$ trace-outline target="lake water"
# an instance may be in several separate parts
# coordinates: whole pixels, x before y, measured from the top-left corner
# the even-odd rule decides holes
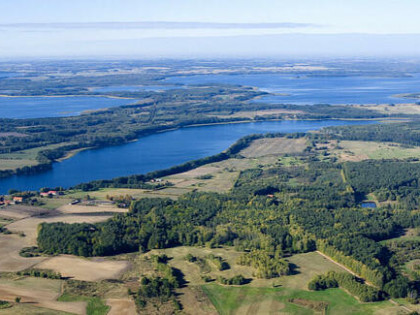
[[[53,117],[73,116],[78,115],[87,110],[95,110],[103,108],[120,106],[135,103],[137,100],[129,99],[122,99],[102,97],[86,96],[80,96],[70,97],[0,97],[0,118],[30,118]]]
[[[203,84],[215,84],[213,83],[253,86],[270,93],[277,94],[263,97],[258,101],[270,103],[282,103],[302,105],[307,104],[371,104],[394,103],[411,103],[415,101],[409,99],[392,97],[397,94],[420,92],[420,74],[414,74],[409,77],[373,77],[355,76],[335,77],[331,76],[327,77],[311,77],[302,75],[266,74],[247,74],[243,75],[203,75],[181,76],[170,77],[163,82],[167,83],[192,85]]]
[[[163,169],[192,160],[212,155],[223,151],[240,138],[246,135],[257,133],[278,132],[290,133],[295,132],[305,132],[309,130],[314,130],[329,126],[367,124],[375,122],[369,121],[362,122],[351,121],[322,120],[318,121],[278,121],[217,125],[185,128],[152,135],[142,138],[137,141],[123,145],[84,151],[71,158],[59,163],[54,163],[52,170],[39,174],[27,176],[15,176],[0,180],[0,193],[5,193],[11,188],[22,190],[36,190],[42,187],[53,187],[60,186],[67,187],[97,179],[107,179],[134,174],[141,174],[156,170]]]
[[[135,91],[153,91],[155,92],[169,90],[182,88],[186,88],[184,86],[180,85],[181,86],[171,85],[144,85],[130,86],[125,85],[121,86],[111,86],[96,88],[93,89],[94,92],[103,93],[110,92],[114,92]]]
[[[140,90],[159,91],[184,88],[190,85],[205,84],[227,84],[253,86],[257,87],[261,90],[276,94],[262,97],[254,102],[281,103],[296,104],[300,105],[325,103],[332,104],[369,104],[392,103],[411,103],[417,100],[399,98],[392,96],[398,94],[420,92],[420,74],[415,74],[409,77],[363,77],[359,76],[337,77],[314,77],[277,74],[247,74],[245,75],[206,75],[176,76],[165,79],[163,85],[125,86],[111,86],[93,89],[97,92],[103,93],[121,91],[136,91]],[[78,115],[84,111],[124,105],[134,103],[134,100],[90,96],[64,97],[0,97],[0,118],[27,118],[56,117]],[[0,72],[0,76],[12,76],[18,74],[12,73]]]
[[[23,73],[10,72],[0,71],[0,78],[4,78],[13,77],[23,76]]]
[[[376,208],[377,206],[375,202],[362,202],[361,205],[362,208]]]

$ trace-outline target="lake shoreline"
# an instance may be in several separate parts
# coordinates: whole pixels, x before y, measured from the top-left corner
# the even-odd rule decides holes
[[[18,175],[14,174],[0,179],[4,192],[11,188],[22,190],[29,190],[40,185],[38,183],[43,177],[41,187],[48,186],[54,187],[58,186],[69,187],[81,182],[85,182],[98,179],[106,179],[136,174],[141,174],[156,170],[163,169],[199,158],[212,155],[216,152],[222,151],[238,138],[251,134],[260,134],[276,132],[292,133],[297,132],[308,132],[312,130],[317,130],[324,127],[346,125],[344,119],[324,119],[286,120],[248,121],[240,121],[182,126],[175,128],[168,126],[167,129],[144,134],[130,141],[120,144],[125,145],[139,142],[138,145],[114,149],[121,145],[83,148],[76,149],[70,152],[63,157],[52,162],[55,173],[53,177],[51,170],[38,172],[34,171],[32,175]],[[378,122],[382,119],[368,120],[358,119],[356,120],[347,120],[349,125],[355,125],[359,120],[362,124]],[[183,146],[177,141],[183,141],[191,146],[188,151],[178,149]],[[83,152],[91,152],[76,160],[71,159]],[[138,156],[140,160],[134,159],[129,156]],[[193,131],[191,127],[203,127]],[[232,130],[229,126],[239,125]],[[126,164],[125,158],[132,164]],[[168,131],[176,132],[171,135]],[[169,136],[162,136],[165,132]],[[253,126],[249,123],[258,124]],[[182,131],[181,135],[177,131]]]
[[[81,94],[61,95],[14,95],[0,94],[1,99],[2,98],[39,98],[43,97],[48,98],[55,98],[76,97],[102,97],[106,98],[117,99],[136,100],[136,98],[127,97],[123,97],[110,95],[105,95],[85,94]]]

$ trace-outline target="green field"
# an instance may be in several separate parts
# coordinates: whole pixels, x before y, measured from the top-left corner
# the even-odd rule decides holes
[[[73,295],[64,294],[57,299],[57,300],[61,302],[87,301],[86,315],[103,315],[107,314],[110,309],[110,307],[104,304],[103,300],[97,297],[74,296],[73,296]]]
[[[40,151],[44,150],[49,149],[49,150],[58,148],[64,146],[74,144],[70,142],[63,142],[65,143],[56,144],[18,151],[11,153],[6,153],[0,154],[0,170],[12,170],[26,166],[33,166],[39,164],[37,160],[37,156]]]
[[[382,314],[397,314],[397,307],[387,301],[383,302],[369,303],[360,303],[356,299],[340,289],[331,289],[313,292],[301,290],[296,290],[284,287],[276,288],[229,287],[213,284],[209,284],[202,287],[220,314],[224,315],[233,314],[267,314],[272,313],[307,314],[321,313],[313,308],[320,302],[325,302],[328,304],[326,314],[373,314],[380,310]],[[293,303],[290,299],[299,299],[301,303]]]
[[[400,159],[420,157],[420,147],[406,147],[399,144],[390,143],[386,143],[367,141],[342,141],[338,144],[342,148],[333,152],[344,158],[346,157],[349,159],[353,158],[354,160],[375,159]]]

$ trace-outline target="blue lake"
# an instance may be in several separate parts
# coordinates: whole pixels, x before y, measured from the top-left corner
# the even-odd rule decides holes
[[[370,201],[366,202],[362,202],[361,205],[362,208],[376,208],[377,206],[375,202],[371,202]]]
[[[0,78],[5,78],[12,77],[23,76],[23,73],[10,72],[0,71]]]
[[[86,96],[78,96],[72,97],[66,96],[68,97],[0,97],[0,118],[30,118],[53,117],[71,116],[78,115],[87,110],[95,110],[103,108],[120,106],[135,103],[137,100],[129,99],[122,99],[102,97]]]
[[[35,175],[25,176],[14,176],[0,180],[0,193],[5,193],[12,188],[20,190],[34,190],[44,187],[53,187],[60,186],[67,187],[97,179],[109,179],[125,175],[146,173],[155,170],[166,168],[189,161],[218,153],[226,149],[237,140],[243,136],[256,133],[279,132],[289,133],[296,132],[305,132],[309,130],[314,130],[329,126],[366,124],[375,123],[371,121],[354,121],[320,120],[318,121],[278,121],[217,125],[185,128],[152,135],[142,138],[137,141],[123,145],[84,151],[71,158],[59,163],[55,163],[52,170]]]
[[[415,74],[405,77],[378,77],[350,76],[336,77],[332,76],[320,77],[312,77],[301,75],[267,74],[248,74],[244,75],[203,75],[181,76],[170,77],[163,82],[167,83],[192,85],[203,84],[225,84],[242,85],[258,87],[260,90],[275,94],[261,98],[260,101],[270,103],[282,103],[302,105],[307,104],[371,104],[394,103],[411,103],[416,101],[408,99],[395,97],[396,94],[420,92],[420,74]]]
[[[94,92],[104,93],[109,92],[115,92],[134,91],[155,91],[155,92],[175,89],[184,88],[182,85],[178,86],[174,85],[141,85],[133,86],[124,85],[120,86],[111,86],[96,88],[93,89]]]

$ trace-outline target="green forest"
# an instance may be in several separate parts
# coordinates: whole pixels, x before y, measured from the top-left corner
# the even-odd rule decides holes
[[[420,213],[416,210],[420,201],[420,188],[418,184],[420,165],[416,159],[343,162],[328,156],[321,160],[316,149],[316,144],[331,138],[348,138],[377,140],[386,137],[391,141],[406,144],[416,142],[418,122],[387,125],[354,127],[355,131],[348,127],[330,128],[316,134],[308,135],[308,148],[295,156],[300,162],[296,165],[287,166],[279,165],[268,168],[243,169],[229,193],[194,192],[183,195],[176,200],[157,198],[147,198],[133,201],[127,214],[118,214],[104,223],[86,224],[44,223],[40,225],[38,239],[39,249],[48,254],[73,254],[83,256],[99,256],[181,246],[205,245],[209,247],[234,246],[237,251],[245,252],[237,263],[254,267],[256,277],[267,278],[290,274],[292,270],[290,265],[282,259],[294,254],[318,250],[346,266],[375,287],[369,287],[349,275],[329,275],[327,279],[321,278],[309,285],[316,290],[337,286],[343,287],[365,301],[374,301],[389,297],[405,297],[419,291],[418,283],[407,276],[401,269],[401,253],[387,245],[386,240],[400,236],[406,228],[420,227]],[[386,204],[377,208],[362,208],[360,203],[371,193]],[[240,149],[253,139],[264,136],[250,136],[241,140],[224,154],[240,157]],[[392,138],[396,126],[410,130],[402,137]],[[88,187],[94,189],[111,182],[96,182]],[[304,137],[302,133],[287,137]],[[119,179],[122,187],[126,187],[123,179]],[[112,182],[115,187],[119,182]]]

